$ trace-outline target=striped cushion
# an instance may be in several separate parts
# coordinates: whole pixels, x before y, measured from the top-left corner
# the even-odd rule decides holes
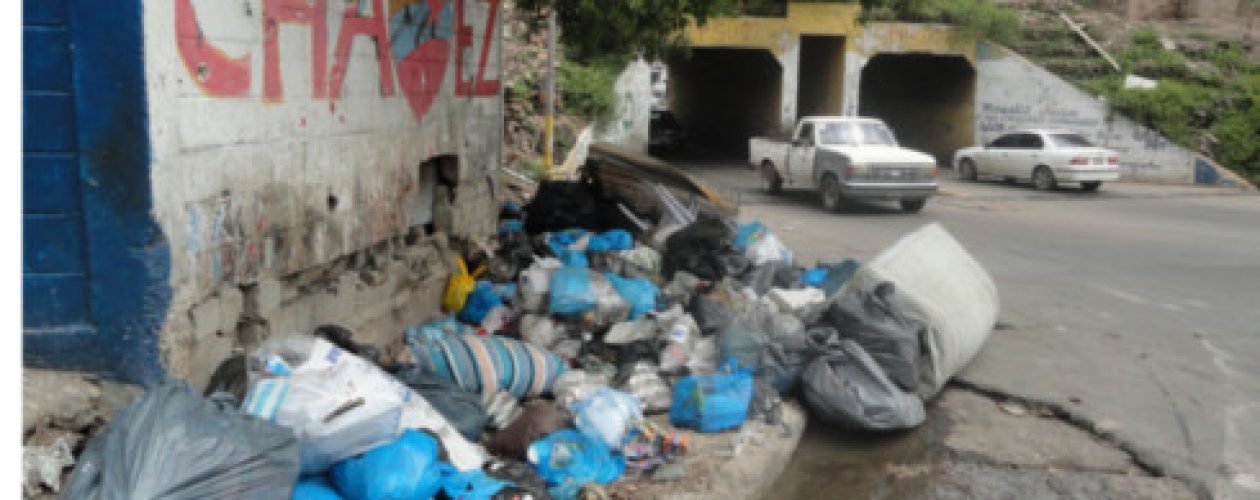
[[[429,371],[453,381],[466,390],[488,397],[499,391],[506,391],[520,398],[527,396],[535,397],[549,393],[555,380],[567,367],[563,360],[554,353],[508,337],[448,334],[415,339],[411,347],[414,357]]]

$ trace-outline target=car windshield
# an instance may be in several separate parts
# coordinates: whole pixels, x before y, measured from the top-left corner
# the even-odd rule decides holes
[[[883,145],[896,146],[892,133],[881,123],[875,122],[827,122],[822,124],[819,130],[819,139],[821,144],[828,145]]]
[[[1077,134],[1047,134],[1052,144],[1057,147],[1091,147],[1094,145],[1083,137]]]

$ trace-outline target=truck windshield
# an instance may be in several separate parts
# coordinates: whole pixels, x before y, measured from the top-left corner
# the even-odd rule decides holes
[[[872,122],[829,122],[821,124],[819,131],[819,139],[821,144],[828,145],[882,145],[895,146],[896,142],[891,133],[882,123]]]

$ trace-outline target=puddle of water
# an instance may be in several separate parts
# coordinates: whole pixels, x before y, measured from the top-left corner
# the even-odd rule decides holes
[[[951,424],[945,411],[937,405],[929,405],[926,423],[910,431],[890,433],[869,433],[841,430],[811,419],[790,462],[770,490],[772,498],[811,499],[816,498],[913,498],[927,496],[931,486],[942,474],[947,452],[943,442]]]

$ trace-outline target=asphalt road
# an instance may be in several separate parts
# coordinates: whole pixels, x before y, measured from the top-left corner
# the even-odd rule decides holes
[[[763,221],[794,249],[802,262],[835,261],[846,257],[869,258],[903,234],[932,221],[940,222],[986,267],[998,285],[1002,304],[999,324],[984,350],[958,378],[971,386],[1062,407],[1098,434],[1111,438],[1146,467],[1197,483],[1220,498],[1260,498],[1260,197],[1233,189],[1125,184],[1106,184],[1098,194],[1070,189],[1045,194],[1024,186],[946,182],[920,215],[903,214],[892,203],[858,207],[836,214],[823,211],[814,193],[801,191],[772,196],[759,192],[755,175],[738,162],[679,163],[741,201],[741,219]]]

